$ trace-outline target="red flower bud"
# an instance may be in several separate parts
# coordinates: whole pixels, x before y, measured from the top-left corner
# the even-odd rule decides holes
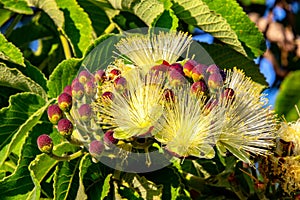
[[[95,79],[97,82],[97,83],[101,85],[106,79],[106,74],[104,70],[98,70],[95,74]]]
[[[40,151],[44,153],[51,153],[53,148],[53,142],[51,138],[51,137],[46,134],[42,134],[44,135],[40,135],[37,139],[37,144]]]
[[[59,132],[62,136],[67,137],[71,136],[73,131],[73,125],[68,119],[64,118],[60,120],[59,119],[58,125],[57,127]]]
[[[163,93],[163,99],[168,102],[172,102],[170,101],[174,102],[175,101],[175,97],[174,92],[170,89],[165,89]]]
[[[214,64],[210,65],[207,69],[206,72],[211,74],[216,73],[220,73],[220,70],[218,66]]]
[[[204,81],[202,80],[199,81],[194,83],[193,83],[191,87],[191,93],[196,95],[197,96],[201,94],[207,94],[208,90],[208,88]]]
[[[67,85],[67,87],[66,85],[63,91],[63,93],[66,93],[70,95],[71,97],[72,95],[72,89],[71,85]]]
[[[125,78],[123,77],[117,77],[114,82],[114,86],[117,91],[120,92],[124,91],[125,87],[126,89],[127,82]]]
[[[169,81],[172,86],[179,86],[183,84],[184,84],[184,83],[186,80],[186,78],[180,73],[176,70],[172,69],[169,73]]]
[[[78,110],[78,113],[80,117],[81,120],[85,121],[89,121],[89,120],[92,115],[92,109],[90,105],[88,104],[83,104],[83,106],[82,104]]]
[[[57,122],[61,119],[63,115],[62,111],[57,104],[52,104],[54,105],[50,105],[48,108],[47,112],[49,120],[52,124],[57,124]]]
[[[225,101],[233,100],[235,96],[234,90],[230,88],[226,88],[222,91],[221,96],[221,98],[225,98],[227,100]]]
[[[108,74],[108,76],[109,80],[113,80],[121,74],[121,71],[117,69],[112,69]]]
[[[102,102],[105,104],[110,104],[111,102],[114,98],[114,94],[112,93],[113,92],[107,91],[103,93],[102,96]]]
[[[175,70],[184,76],[185,75],[183,71],[183,66],[179,63],[174,63],[170,65],[170,70]]]
[[[65,93],[61,93],[63,94],[59,95],[58,100],[58,104],[61,110],[66,112],[70,111],[70,110],[72,106],[72,98],[69,94]]]
[[[97,91],[97,87],[93,81],[88,81],[84,86],[85,94],[90,97],[94,97],[96,95]]]
[[[87,70],[84,70],[80,72],[78,76],[78,79],[80,83],[84,84],[90,80],[92,76]]]
[[[196,82],[200,80],[204,80],[206,72],[207,66],[202,64],[199,64],[195,66],[192,70],[191,75],[194,82]]]
[[[93,140],[90,144],[89,149],[90,154],[94,157],[96,157],[100,155],[103,151],[104,150],[104,146],[102,142],[97,140]]]
[[[109,130],[104,134],[104,138],[103,139],[105,144],[109,145],[108,146],[112,144],[117,144],[119,140],[115,138],[114,139],[113,133],[114,135],[114,131],[113,130]]]
[[[192,77],[192,70],[198,63],[194,60],[189,60],[184,64],[183,69],[183,71],[186,76],[190,78]]]
[[[73,86],[72,87],[72,97],[73,97],[78,100],[79,100],[83,97],[84,93],[84,86],[79,82],[75,82]]]
[[[210,74],[209,78],[208,79],[208,86],[211,91],[214,91],[223,86],[223,79],[220,73],[218,72],[219,73],[214,73]]]

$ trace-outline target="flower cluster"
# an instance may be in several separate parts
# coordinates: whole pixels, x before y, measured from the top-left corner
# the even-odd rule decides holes
[[[210,159],[214,157],[216,149],[223,157],[229,152],[245,163],[252,163],[249,155],[267,155],[274,144],[276,125],[276,119],[274,113],[269,109],[264,107],[259,87],[239,69],[223,70],[214,64],[207,65],[188,58],[180,60],[182,53],[190,46],[191,38],[185,34],[179,33],[160,33],[149,36],[134,35],[122,39],[116,46],[122,56],[108,66],[95,72],[90,72],[87,68],[82,70],[73,81],[58,98],[58,104],[50,106],[48,110],[49,119],[52,123],[57,124],[59,132],[72,143],[72,130],[77,129],[76,139],[87,145],[93,156],[97,158],[104,151],[109,151],[114,146],[134,152],[142,150],[147,154],[150,147],[157,143],[156,148],[181,158],[194,157]]]

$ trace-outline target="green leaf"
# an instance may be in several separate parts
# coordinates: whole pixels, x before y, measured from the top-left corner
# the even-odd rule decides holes
[[[5,8],[12,11],[17,13],[29,15],[33,14],[33,11],[29,6],[26,0],[0,0],[0,3],[4,5],[4,9]]]
[[[188,24],[196,26],[207,32],[211,34],[216,38],[220,40],[242,54],[246,56],[247,55],[241,43],[238,39],[237,35],[225,18],[211,10],[204,1],[200,0],[175,0],[172,8],[177,16]]]
[[[41,86],[31,79],[20,72],[18,69],[14,68],[10,68],[5,65],[6,64],[0,63],[0,86],[7,86],[23,91],[27,92],[31,92],[39,95],[44,98],[48,97],[47,96],[45,91]]]
[[[5,177],[4,179],[0,180],[0,193],[1,199],[26,199],[30,200],[32,196],[31,192],[34,187],[30,174],[28,167],[30,163],[35,157],[39,152],[37,147],[36,142],[37,137],[41,134],[41,130],[46,131],[46,132],[52,129],[52,125],[49,123],[42,123],[34,127],[31,131],[24,135],[25,141],[22,147],[20,157],[18,162],[18,166],[14,173],[9,176]]]
[[[9,101],[10,103],[9,107],[3,108],[0,111],[0,119],[3,123],[0,125],[1,129],[0,134],[0,142],[1,140],[0,149],[0,165],[2,165],[11,152],[14,150],[14,152],[18,152],[20,147],[24,142],[25,136],[32,128],[38,124],[41,117],[51,102],[47,102],[39,96],[35,94],[29,93],[20,93],[11,97]]]
[[[58,28],[62,29],[64,22],[64,17],[63,13],[57,6],[57,4],[55,0],[46,0],[48,1],[42,0],[27,0],[30,6],[34,6],[38,8],[43,10],[44,12],[48,14],[48,15],[54,22]]]
[[[133,192],[136,191],[142,199],[161,199],[162,195],[162,189],[163,189],[162,185],[157,185],[154,183],[148,180],[144,177],[141,177],[137,174],[131,174],[127,173],[122,179],[124,181],[123,185],[129,185],[129,187]]]
[[[46,154],[40,154],[36,156],[36,158],[30,163],[29,168],[30,174],[35,186],[31,193],[32,196],[36,195],[34,199],[39,199],[41,187],[40,184],[42,181],[48,174],[59,162],[59,161],[52,158]],[[62,155],[67,152],[75,152],[76,150],[75,146],[67,142],[63,142],[65,143],[61,143],[54,147],[53,152],[57,155]]]
[[[7,41],[7,40],[4,36],[4,35],[0,33],[0,59],[6,60],[22,66],[25,66],[24,61],[23,55],[19,49],[11,43]]]
[[[104,33],[105,30],[110,24],[111,23],[103,8],[104,7],[98,6],[96,1],[92,1],[92,2],[85,0],[78,0],[79,5],[80,5],[89,16],[89,17],[92,22],[92,24],[93,28],[98,36],[99,36]]]
[[[290,72],[285,78],[281,84],[275,103],[274,108],[276,112],[279,116],[280,117],[284,116],[287,121],[296,121],[299,117],[295,108],[295,104],[296,105],[300,108],[300,70]]]
[[[0,14],[1,12],[0,19],[0,26],[4,26],[2,25],[7,22],[11,17],[13,14],[11,11],[4,9],[0,8]]]
[[[83,54],[88,46],[92,43],[93,39],[93,35],[92,37],[93,32],[92,23],[87,13],[84,12],[84,11],[78,4],[75,0],[58,0],[57,3],[58,7],[63,11],[65,20],[64,27],[64,31],[67,36],[69,39],[76,57],[82,57]]]
[[[75,199],[76,197],[77,191],[79,187],[79,175],[78,177],[79,169],[79,165],[81,158],[79,158],[69,161],[59,162],[56,168],[54,176],[54,200],[69,199]]]
[[[165,29],[175,30],[177,29],[179,20],[175,14],[174,14],[173,10],[165,10],[152,25],[154,27],[167,28]]]
[[[92,162],[92,157],[88,154],[82,158],[82,159],[80,163],[79,170],[80,184],[79,188],[81,194],[86,194],[88,197],[88,199],[103,199],[108,195],[110,188],[110,182],[112,175],[112,169],[106,166],[99,162],[97,163]],[[77,199],[79,199],[79,196],[77,196]]]
[[[267,84],[265,80],[265,78],[260,72],[259,67],[258,65],[254,63],[254,61],[248,58],[228,47],[215,44],[210,45],[206,44],[202,43],[204,44],[201,44],[205,49],[211,58],[212,59],[208,59],[205,64],[210,64],[214,63],[216,64],[220,67],[224,69],[231,69],[235,67],[244,71],[246,76],[251,77],[252,80],[256,82],[266,86]],[[191,55],[195,54],[195,60],[196,60],[202,63],[203,59],[202,55],[197,54],[197,52],[190,52]],[[197,57],[197,55],[199,56],[201,57]],[[194,48],[189,48],[192,49]]]
[[[90,70],[92,73],[99,69],[106,69],[106,68],[110,63],[114,61],[113,54],[114,51],[117,51],[115,45],[120,39],[121,38],[119,35],[111,34],[106,34],[101,36],[96,40],[94,44],[93,44],[88,48],[87,53],[84,60],[83,59],[82,66],[83,66]]]
[[[120,10],[127,11],[131,12],[137,16],[149,26],[153,23],[155,19],[163,13],[165,9],[165,6],[163,2],[159,0],[127,0],[123,1],[115,0],[109,0],[109,1],[114,8]]]
[[[263,34],[259,31],[256,25],[250,19],[236,1],[228,0],[203,0],[209,7],[209,8],[222,16],[230,25],[237,35],[239,40],[243,42],[247,47],[249,47],[254,54],[253,58],[262,55],[266,49],[266,46]]]
[[[81,61],[81,59],[70,58],[72,59],[65,60],[58,65],[50,76],[48,81],[47,84],[48,90],[49,88],[48,94],[50,97],[55,98],[61,93],[66,85],[71,84],[73,79],[74,79],[77,74],[80,67]]]

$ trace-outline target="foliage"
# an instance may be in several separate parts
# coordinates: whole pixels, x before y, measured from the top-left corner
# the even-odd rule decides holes
[[[58,132],[55,126],[51,124],[47,118],[47,109],[49,105],[57,102],[57,97],[63,90],[65,86],[71,84],[79,69],[89,58],[89,53],[101,42],[112,35],[116,36],[120,33],[133,28],[152,27],[159,27],[187,32],[192,27],[200,28],[215,37],[218,44],[203,44],[204,49],[211,54],[214,61],[222,68],[231,68],[236,67],[245,70],[246,75],[262,85],[266,84],[264,77],[260,74],[258,66],[254,63],[253,58],[261,55],[266,49],[263,36],[236,2],[231,0],[221,1],[199,0],[186,1],[180,0],[86,0],[18,0],[0,0],[0,25],[2,33],[0,35],[0,85],[1,89],[0,100],[0,199],[117,199],[121,198],[134,199],[214,199],[261,198],[262,194],[257,188],[258,180],[251,177],[260,177],[255,169],[244,165],[232,155],[225,157],[218,155],[213,159],[179,160],[164,168],[150,173],[133,174],[114,170],[99,162],[94,164],[92,156],[86,150],[68,143]],[[40,152],[36,144],[37,137],[45,133],[53,137],[54,147],[53,152],[59,156],[76,154],[76,152],[84,152],[71,161],[60,161]],[[109,44],[103,52],[111,50]],[[31,45],[38,44],[37,48]]]

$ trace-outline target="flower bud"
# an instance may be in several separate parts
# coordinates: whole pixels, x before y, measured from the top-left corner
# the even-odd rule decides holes
[[[96,95],[97,91],[97,87],[93,81],[88,81],[84,86],[85,94],[89,97],[94,97]]]
[[[123,77],[117,77],[114,82],[114,86],[117,91],[120,92],[124,91],[125,87],[126,89],[127,82],[125,78]]]
[[[170,67],[169,66],[164,64],[162,64],[154,66],[150,69],[157,72],[166,72],[170,70]]]
[[[92,110],[90,105],[88,104],[83,104],[83,106],[82,104],[78,110],[78,113],[80,117],[81,120],[85,121],[85,122],[90,120],[92,114]]]
[[[224,98],[228,101],[231,100],[233,100],[235,96],[234,90],[230,88],[226,88],[222,91],[221,96],[221,98],[225,99]]]
[[[108,76],[109,80],[113,80],[121,74],[121,71],[117,69],[112,69],[108,74]]]
[[[109,146],[109,145],[113,144],[117,144],[119,140],[115,138],[114,139],[113,133],[114,135],[114,131],[113,130],[109,130],[104,134],[104,138],[103,139],[105,144]]]
[[[213,99],[208,102],[207,103],[204,107],[204,112],[203,110],[204,115],[207,115],[217,106],[218,102],[216,99]]]
[[[184,83],[186,80],[184,76],[176,70],[172,69],[169,73],[169,81],[171,85],[177,87],[175,86],[179,86],[183,84],[184,84]]]
[[[97,81],[97,83],[101,85],[106,79],[106,74],[104,70],[98,70],[95,74],[94,76],[96,81]]]
[[[196,82],[200,80],[204,80],[206,72],[207,66],[202,64],[199,64],[197,65],[193,68],[191,74],[193,75],[191,75],[194,82]]]
[[[63,93],[66,93],[70,95],[71,97],[72,95],[72,89],[71,85],[67,85],[67,87],[66,85],[63,91]]]
[[[59,120],[57,128],[59,132],[62,136],[67,137],[71,136],[73,131],[73,125],[68,119],[64,118],[60,120]]]
[[[202,80],[199,81],[194,83],[193,83],[191,87],[191,93],[196,95],[197,96],[201,94],[207,94],[208,92],[208,88],[204,81]]]
[[[86,70],[84,70],[80,72],[78,76],[78,79],[80,83],[84,84],[90,80],[92,75]]]
[[[226,78],[226,74],[224,70],[220,70],[220,73],[223,79],[223,82],[225,82]]]
[[[192,70],[198,63],[194,60],[189,60],[184,64],[183,69],[183,71],[186,76],[190,78],[192,77]]]
[[[83,97],[84,93],[84,87],[80,82],[76,82],[72,87],[72,97],[73,97],[78,100],[79,100]]]
[[[114,98],[114,94],[112,92],[108,91],[107,91],[103,93],[102,96],[102,103],[106,104],[110,104],[111,102]]]
[[[48,154],[52,152],[53,146],[53,142],[51,138],[51,137],[46,134],[44,134],[40,135],[37,139],[37,144],[40,151],[44,153],[48,153]]]
[[[52,104],[54,105],[50,105],[48,108],[47,112],[49,120],[52,124],[57,124],[57,122],[61,119],[63,115],[62,111],[57,104]]]
[[[174,63],[170,65],[170,70],[175,70],[184,76],[185,75],[183,71],[183,66],[179,63]]]
[[[216,73],[220,73],[220,70],[218,66],[214,64],[210,65],[207,69],[206,72],[211,74]]]
[[[78,80],[80,79],[77,78],[73,79],[73,80],[71,84],[71,89],[72,89],[74,85],[78,82],[80,81]]]
[[[97,140],[93,140],[90,144],[89,149],[90,154],[94,157],[97,157],[103,152],[104,148],[104,144],[102,142]]]
[[[170,89],[165,89],[163,93],[163,99],[167,102],[172,102],[170,101],[174,102],[175,101],[175,97],[174,92]]]
[[[214,73],[210,74],[210,75],[208,79],[208,86],[210,90],[210,91],[214,91],[223,86],[223,79],[220,73],[218,72],[219,73]]]
[[[63,93],[59,95],[58,100],[58,104],[61,110],[65,112],[69,112],[72,106],[72,98],[69,94],[65,93]]]

